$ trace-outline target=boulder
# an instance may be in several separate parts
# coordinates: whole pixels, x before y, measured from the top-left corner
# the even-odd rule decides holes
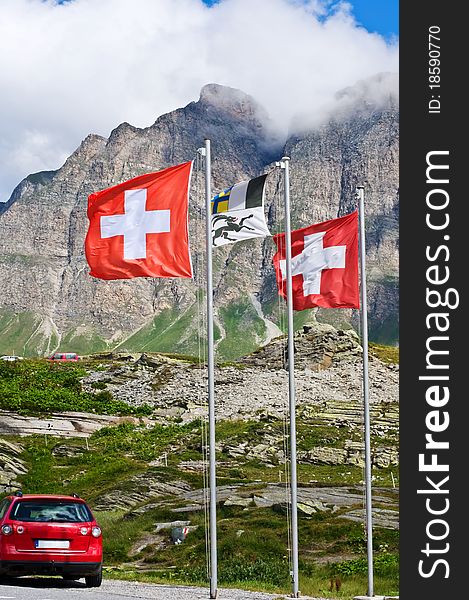
[[[18,480],[18,476],[26,474],[27,470],[26,464],[19,458],[23,451],[23,447],[19,444],[8,441],[4,439],[0,439],[0,493],[10,493],[22,488]]]
[[[339,448],[327,447],[314,447],[307,451],[298,453],[298,458],[300,462],[306,462],[316,464],[341,465],[347,463],[347,451]]]
[[[246,508],[252,505],[254,503],[253,502],[252,498],[238,497],[231,497],[224,501],[224,506],[238,506]]]

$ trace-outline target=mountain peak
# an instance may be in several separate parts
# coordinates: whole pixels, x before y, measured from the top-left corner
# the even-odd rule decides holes
[[[200,104],[206,104],[211,106],[233,114],[254,117],[264,121],[268,121],[268,116],[265,110],[253,97],[238,89],[214,83],[210,83],[202,87],[199,100]]]

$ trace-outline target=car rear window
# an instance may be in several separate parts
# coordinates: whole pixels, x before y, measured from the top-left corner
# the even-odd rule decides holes
[[[10,515],[10,519],[18,521],[29,522],[65,522],[70,523],[87,522],[92,521],[92,516],[86,504],[70,501],[36,500],[34,501],[21,501],[16,504]]]

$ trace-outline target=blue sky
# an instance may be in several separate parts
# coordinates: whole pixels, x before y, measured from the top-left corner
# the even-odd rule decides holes
[[[352,0],[353,12],[356,18],[364,27],[370,31],[375,31],[387,37],[399,34],[399,4],[398,0]]]
[[[347,0],[352,7],[352,12],[358,22],[371,32],[377,32],[388,38],[399,34],[399,0]],[[203,0],[205,4],[209,6],[224,0]],[[332,8],[337,2],[330,2]]]

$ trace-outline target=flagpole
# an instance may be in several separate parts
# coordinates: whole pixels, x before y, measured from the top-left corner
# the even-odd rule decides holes
[[[363,384],[364,418],[365,456],[365,482],[367,549],[368,579],[368,596],[373,597],[374,593],[373,568],[373,539],[372,516],[371,463],[370,426],[369,393],[368,336],[367,307],[365,241],[364,186],[357,186],[357,192],[359,204],[360,247],[361,296],[361,322],[363,357]]]
[[[280,163],[284,171],[285,230],[287,307],[288,319],[288,357],[289,391],[290,433],[290,464],[291,504],[292,550],[292,598],[299,598],[298,555],[298,527],[297,504],[297,461],[296,438],[296,406],[294,372],[294,338],[292,281],[291,262],[291,237],[289,164],[290,158],[285,156]]]
[[[217,583],[217,548],[216,495],[216,460],[215,437],[215,411],[214,388],[214,345],[213,322],[213,294],[212,271],[212,237],[211,214],[211,145],[209,139],[205,139],[205,183],[206,205],[206,251],[207,273],[207,321],[208,363],[208,399],[209,421],[209,476],[210,498],[209,523],[210,533],[210,599],[216,599],[218,594]]]

